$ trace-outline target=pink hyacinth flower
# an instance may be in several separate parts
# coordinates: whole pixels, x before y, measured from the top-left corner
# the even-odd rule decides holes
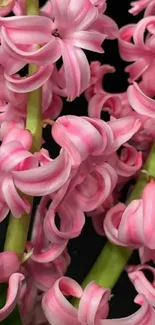
[[[144,246],[151,249],[155,249],[155,244],[154,235],[152,229],[154,229],[155,220],[154,213],[154,202],[155,186],[155,182],[151,181],[150,183],[146,185],[144,189],[142,194],[142,198],[138,200],[134,200],[126,207],[124,204],[120,203],[108,211],[104,223],[104,229],[107,236],[111,241],[119,245],[124,246],[135,247],[133,248]]]
[[[82,210],[86,212],[94,210],[98,208],[108,197],[111,194],[117,183],[118,178],[115,170],[110,164],[106,163],[103,164],[98,166],[94,166],[94,168],[91,173],[87,175],[81,183],[77,185],[70,195],[69,202],[74,198],[75,201],[78,207],[82,209]]]
[[[36,157],[35,157],[28,151],[32,143],[32,136],[29,131],[14,127],[10,129],[10,131],[4,136],[2,144],[0,148],[0,165],[1,173],[0,171],[1,185],[0,189],[1,195],[1,200],[0,198],[1,206],[1,222],[5,218],[9,210],[9,208],[15,217],[19,218],[25,210],[28,214],[30,211],[30,205],[26,198],[21,198],[17,192],[14,181],[14,179],[12,176],[13,171],[19,171],[25,169],[29,170],[31,167],[32,169],[38,165],[38,161]]]
[[[64,202],[58,206],[58,207],[55,211],[49,207],[44,220],[44,228],[45,234],[49,241],[53,243],[54,244],[58,244],[65,240],[65,241],[79,236],[82,230],[85,223],[85,217],[83,212],[74,202],[70,200],[69,202]],[[60,220],[60,231],[57,227],[55,223],[55,216],[56,212],[58,213]]]
[[[150,304],[154,307],[155,307],[155,269],[152,267],[148,265],[141,265],[139,266],[130,266],[126,268],[130,280],[134,286],[137,292],[144,295]],[[151,282],[147,279],[143,272],[143,271],[147,270],[151,272],[153,276],[153,281]]]
[[[80,48],[84,49],[102,53],[103,51],[101,47],[102,42],[105,38],[104,31],[100,32],[93,27],[93,23],[97,20],[98,16],[98,11],[92,3],[88,0],[80,0],[75,4],[74,0],[69,1],[65,0],[62,7],[62,1],[58,0],[52,0],[53,12],[53,19],[54,17],[52,32],[55,37],[56,42],[59,46],[62,57],[68,98],[72,100],[76,97],[88,87],[90,76],[90,71],[89,67],[88,62],[84,53]]]
[[[110,152],[106,153],[107,154],[111,154],[111,153],[116,151],[119,147],[130,139],[131,139],[134,134],[140,129],[141,124],[140,120],[133,116],[129,116],[127,117],[120,118],[118,119],[114,119],[110,121],[107,123],[110,127],[112,130],[114,138],[113,144],[111,149]]]
[[[56,191],[66,182],[70,174],[71,168],[71,161],[67,153],[62,150],[61,149],[60,155],[54,160],[50,159],[49,163],[38,167],[34,168],[28,170],[14,171],[12,173],[16,187],[20,189],[23,193],[34,196],[42,196],[47,195]]]
[[[118,175],[125,177],[130,177],[134,175],[140,169],[142,165],[142,154],[141,152],[137,152],[136,148],[126,143],[121,151],[121,153],[118,158],[118,155],[114,153],[113,155],[109,157],[108,162],[116,171]]]
[[[80,325],[84,324],[93,325],[98,325],[100,320],[107,317],[109,309],[110,289],[105,289],[97,285],[91,281],[84,291],[81,288],[75,281],[67,277],[63,277],[56,281],[53,287],[45,293],[42,302],[42,306],[46,317],[49,322],[53,325],[73,325],[71,324]],[[64,296],[65,295],[71,295],[78,298],[81,298],[78,310],[70,304]]]
[[[142,115],[144,115],[148,117],[155,118],[155,100],[151,98],[144,94],[140,88],[137,83],[132,84],[134,85],[129,86],[127,91],[129,102],[133,109],[138,113]]]
[[[27,63],[31,62],[39,65],[40,67],[36,73],[28,78],[28,84],[25,88],[20,89],[20,82],[6,74],[7,82],[9,88],[17,92],[16,84],[20,90],[20,91],[27,90],[35,86],[31,80],[37,80],[35,87],[39,87],[39,83],[43,84],[43,80],[47,80],[51,74],[52,64],[58,60],[62,55],[65,77],[65,81],[67,92],[67,97],[71,100],[80,95],[89,85],[90,73],[89,65],[86,56],[82,50],[83,49],[89,50],[102,53],[103,51],[101,46],[104,39],[105,39],[105,35],[92,27],[99,14],[97,8],[88,0],[81,0],[77,2],[76,7],[74,1],[64,1],[63,6],[61,0],[52,0],[52,13],[51,18],[41,16],[33,17],[28,17],[24,16],[24,27],[21,24],[21,17],[15,17],[14,20],[0,21],[2,25],[2,46],[5,51],[20,62]],[[34,50],[33,45],[39,43],[44,45],[38,50]],[[20,36],[23,29],[24,28],[24,48],[22,39]],[[33,28],[33,24],[39,28],[37,33]],[[26,27],[29,23],[29,29]],[[31,30],[31,38],[29,31]],[[13,31],[9,29],[12,27]],[[81,10],[83,13],[81,16]],[[39,77],[37,79],[37,73]]]
[[[53,126],[51,130],[52,131],[52,135],[56,142],[66,150],[70,156],[72,160],[72,165],[78,165],[90,155],[100,152],[103,144],[102,136],[96,128],[88,121],[80,117],[68,115],[69,116],[63,116],[58,118],[56,122]]]
[[[79,298],[81,298],[83,291],[79,284],[75,281],[70,278],[64,277],[63,277],[58,280],[57,280],[52,288],[46,292],[42,300],[42,307],[46,317],[49,323],[53,325],[80,325],[80,322],[78,320],[78,313],[77,309],[70,304],[67,300],[64,295],[71,296],[69,295]]]
[[[140,325],[154,325],[155,319],[155,312],[153,308],[148,302],[144,295],[139,295],[135,298],[134,302],[142,306],[141,307],[137,312],[136,312],[132,315],[125,318],[118,319],[114,319],[102,320],[100,321],[99,325]]]
[[[118,38],[119,42],[119,47],[121,58],[129,62],[135,61],[124,70],[129,73],[130,75],[129,81],[132,82],[142,76],[145,71],[154,64],[154,44],[153,40],[155,19],[154,16],[150,16],[144,18],[134,25],[128,25],[120,29]],[[147,37],[143,36],[146,31],[147,33]],[[133,42],[131,41],[133,36]]]
[[[45,263],[52,262],[56,263],[56,259],[62,255],[60,254],[65,254],[66,262],[65,261],[63,266],[56,266],[57,272],[58,273],[63,270],[64,267],[65,269],[65,263],[66,263],[67,266],[69,262],[68,255],[66,257],[65,250],[66,246],[68,242],[67,240],[63,240],[61,243],[57,244],[51,244],[47,238],[46,238],[43,226],[45,215],[47,211],[47,207],[46,207],[49,201],[49,197],[45,195],[41,200],[36,212],[31,241],[27,243],[27,250],[30,251],[33,249],[33,253],[31,257],[32,260],[39,263]]]

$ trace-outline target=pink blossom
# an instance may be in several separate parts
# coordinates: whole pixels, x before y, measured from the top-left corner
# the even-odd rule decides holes
[[[119,156],[115,153],[108,158],[108,162],[116,171],[118,175],[125,177],[130,177],[134,175],[142,166],[142,153],[137,151],[134,147],[126,143],[121,151],[121,153]]]
[[[142,92],[137,83],[132,84],[134,85],[129,86],[127,91],[130,104],[136,112],[140,113],[138,114],[144,115],[148,117],[155,118],[155,101],[151,98],[147,96]]]
[[[132,315],[125,318],[117,319],[100,320],[100,325],[129,325],[127,324],[136,325],[140,325],[138,324],[145,325],[153,325],[155,320],[155,313],[153,308],[148,302],[144,295],[139,295],[135,298],[134,302],[140,305],[141,305],[141,307],[137,312]]]
[[[49,198],[50,197],[46,196],[44,197],[43,197],[38,208],[36,212],[35,218],[32,235],[31,242],[27,242],[27,250],[30,251],[33,249],[33,253],[31,257],[32,260],[39,263],[46,263],[51,262],[56,263],[54,267],[55,270],[57,270],[56,273],[59,275],[63,273],[63,270],[67,270],[66,269],[70,261],[69,257],[68,256],[65,252],[66,246],[68,242],[67,238],[58,243],[60,244],[54,244],[56,243],[51,244],[48,239],[45,235],[44,228],[43,229],[44,220],[47,210],[47,203],[49,202]],[[59,260],[55,260],[58,258],[59,256]],[[60,254],[65,254],[63,255]],[[56,265],[56,269],[55,268]]]
[[[78,312],[78,318],[81,324],[97,325],[101,319],[107,318],[109,311],[110,290],[111,289],[105,289],[99,286],[94,282],[93,281],[89,283],[84,291],[82,296],[80,300]]]
[[[67,277],[63,277],[56,281],[53,287],[45,293],[42,302],[42,306],[46,317],[49,322],[54,325],[58,324],[65,325],[74,324],[78,325],[83,324],[94,325],[98,325],[100,320],[106,317],[108,313],[109,307],[108,302],[110,295],[110,290],[102,288],[93,282],[89,283],[89,284],[84,291],[81,288],[75,281]],[[65,297],[65,295],[71,295],[78,298],[81,298],[78,310],[69,303]]]
[[[126,207],[123,203],[119,203],[108,211],[104,223],[104,229],[107,236],[111,241],[119,245],[123,246],[134,247],[134,248],[144,246],[151,249],[155,249],[154,236],[152,230],[154,227],[155,218],[154,220],[154,197],[155,185],[154,181],[152,181],[146,185],[144,189],[142,194],[142,198],[138,200],[134,200]]]
[[[15,184],[23,193],[34,196],[40,196],[47,195],[59,189],[67,180],[69,176],[71,168],[71,162],[66,152],[62,151],[61,151],[59,156],[54,160],[50,159],[52,160],[47,164],[27,170],[13,171],[12,174],[13,175]]]
[[[112,192],[116,185],[118,178],[116,172],[113,167],[107,163],[105,163],[102,165],[96,166],[89,175],[87,175],[83,181],[79,184],[77,184],[77,185],[71,194],[70,199],[71,201],[73,197],[76,203],[82,210],[86,212],[91,211],[99,207],[108,197]]]
[[[108,111],[112,116],[116,117],[120,117],[121,112],[122,108],[121,101],[120,97],[118,95],[102,93],[103,94],[97,94],[94,96],[93,96],[89,102],[88,111],[89,116],[93,118],[100,118],[102,110],[103,111]]]
[[[123,143],[127,141],[139,130],[140,126],[140,121],[135,117],[129,117],[123,118],[106,123],[98,119],[93,119],[85,117],[81,117],[73,116],[69,115],[58,118],[58,119],[52,128],[52,135],[56,142],[66,150],[70,156],[72,160],[72,165],[78,165],[90,155],[96,156],[101,154],[105,152],[106,155],[117,150]]]
[[[46,317],[49,322],[50,323],[54,325],[54,324],[69,325],[80,325],[80,322],[78,320],[78,313],[77,309],[70,304],[67,300],[64,295],[70,296],[71,295],[78,298],[81,298],[83,291],[78,283],[70,278],[64,277],[63,277],[58,280],[57,280],[52,288],[46,292],[43,298],[42,303],[42,307],[44,311]]]
[[[89,0],[79,0],[73,11],[73,1],[69,2],[65,1],[63,6],[59,0],[55,0],[51,2],[53,10],[51,20],[47,17],[26,17],[22,19],[22,27],[21,24],[21,17],[16,17],[12,19],[8,18],[6,21],[2,20],[2,46],[8,54],[24,64],[31,62],[41,66],[35,74],[30,77],[26,78],[24,88],[19,87],[20,83],[16,79],[6,75],[8,87],[16,92],[16,85],[18,85],[18,90],[23,91],[31,90],[40,86],[49,78],[52,72],[52,63],[56,62],[62,55],[65,75],[65,79],[68,98],[72,100],[76,97],[88,87],[90,76],[89,64],[85,55],[81,48],[98,52],[103,52],[101,45],[105,37],[105,35],[93,27],[93,22],[98,18],[98,11]],[[25,35],[24,46],[20,35],[24,20],[25,26],[23,31]],[[31,46],[37,43],[45,44],[38,50],[36,50]],[[33,31],[33,24],[38,25],[38,32]],[[14,27],[12,32],[9,27]],[[81,17],[81,10],[83,11],[83,15]],[[30,38],[30,29],[32,30]],[[29,25],[29,28],[25,27]]]
[[[44,228],[45,234],[49,241],[53,243],[54,244],[58,244],[67,239],[68,240],[79,236],[81,232],[85,222],[85,217],[83,211],[70,200],[71,201],[65,202],[64,202],[60,205],[58,207],[55,211],[49,207],[44,220]],[[60,231],[56,226],[55,221],[55,217],[56,211],[59,215],[60,221]]]
[[[0,148],[0,165],[1,171],[0,175],[1,181],[1,186],[0,190],[1,194],[1,222],[5,218],[9,210],[10,209],[13,214],[18,218],[20,217],[23,211],[30,212],[30,206],[26,198],[21,198],[17,192],[14,181],[14,179],[12,176],[13,171],[19,171],[23,169],[28,169],[36,167],[38,163],[37,159],[28,151],[30,148],[32,141],[32,137],[30,133],[26,130],[19,129],[15,128],[11,128],[9,133],[4,136],[2,144]],[[19,143],[19,136],[21,141]]]
[[[130,75],[129,81],[132,82],[142,76],[142,75],[149,67],[154,65],[154,42],[153,44],[154,36],[154,22],[155,24],[154,16],[150,16],[144,18],[134,25],[128,25],[120,29],[118,38],[120,54],[123,59],[129,62],[136,61],[130,65],[125,69]],[[143,37],[146,30],[147,32],[147,37]],[[131,40],[133,36],[133,44]]]
[[[116,23],[113,19],[108,16],[103,14],[105,12],[106,8],[106,1],[104,0],[90,0],[98,10],[99,11],[99,15],[95,22],[92,25],[92,27],[98,31],[108,36],[106,37],[110,39],[114,39],[117,37],[118,31],[118,27]]]
[[[134,286],[137,292],[144,295],[150,304],[151,305],[154,307],[155,307],[155,269],[152,267],[148,265],[143,265],[139,266],[127,267],[127,269],[128,275],[130,280]],[[151,284],[144,274],[143,271],[144,271],[147,270],[151,272],[153,276],[153,282],[152,280]]]
[[[112,120],[107,123],[110,127],[112,130],[114,138],[113,145],[111,149],[111,153],[117,150],[121,145],[129,140],[139,129],[141,125],[141,122],[136,117],[132,116],[127,116],[129,117],[125,117],[118,119],[114,119]],[[107,155],[107,152],[106,153]]]

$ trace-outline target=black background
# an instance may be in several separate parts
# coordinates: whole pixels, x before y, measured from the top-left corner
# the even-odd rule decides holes
[[[69,242],[69,251],[72,261],[67,273],[71,277],[75,279],[80,283],[81,283],[98,256],[105,243],[105,239],[97,235],[93,229],[90,219],[88,217],[85,226],[81,235],[76,239]],[[108,63],[116,67],[116,73],[107,75],[104,80],[104,88],[110,92],[121,92],[125,91],[127,87],[127,75],[124,71],[124,68],[127,64],[120,59],[116,40],[114,41],[106,41],[102,44],[105,51],[104,55],[87,52],[89,61],[99,60],[103,63]],[[112,292],[114,295],[111,301],[111,306],[110,317],[115,318],[128,316],[138,309],[134,303],[133,300],[136,294],[135,290],[129,281],[125,271],[124,271]],[[128,13],[130,1],[128,0],[107,0],[108,8],[106,13],[116,21],[119,27],[121,27],[127,24],[137,22],[141,16],[134,17]],[[82,96],[71,103],[65,102],[62,114],[87,115],[87,103],[83,96]],[[52,157],[57,156],[59,149],[57,145],[51,140],[50,133],[48,126],[44,132],[44,136],[47,142],[46,146],[49,150]],[[1,249],[2,249],[5,236],[5,231],[7,224],[7,219],[0,226],[0,239]],[[130,261],[133,265],[138,263],[138,255],[135,251]],[[40,5],[41,5],[47,1],[40,1]],[[37,205],[38,200],[36,202]]]

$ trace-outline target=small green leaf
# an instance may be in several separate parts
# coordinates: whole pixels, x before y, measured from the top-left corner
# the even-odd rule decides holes
[[[17,306],[16,306],[12,313],[5,319],[4,320],[0,322],[1,325],[23,325],[22,321],[21,320],[20,314]],[[1,308],[5,305],[7,293],[7,287],[8,287],[7,283],[2,283],[4,284],[0,284],[0,308]]]

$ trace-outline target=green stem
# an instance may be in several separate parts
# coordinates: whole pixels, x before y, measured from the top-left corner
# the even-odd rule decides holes
[[[10,215],[9,221],[4,248],[5,251],[13,251],[17,253],[22,257],[24,252],[30,223],[30,215],[23,213],[20,219],[15,218],[14,216]],[[41,146],[42,133],[41,112],[41,89],[37,89],[28,94],[28,98],[27,113],[26,128],[32,133],[33,137],[31,152],[39,151]],[[27,0],[27,15],[39,15],[39,0]],[[37,66],[30,63],[29,68],[29,76],[37,70]],[[25,195],[32,207],[33,203],[33,198]]]
[[[106,288],[113,288],[128,261],[132,254],[132,250],[128,249],[129,248],[117,246],[107,241],[107,243],[101,252],[95,263],[82,283],[82,287],[85,288],[89,282],[94,281],[99,285]],[[127,200],[127,203],[130,203],[132,200],[140,198],[143,190],[149,179],[148,175],[154,177],[155,177],[155,143],[153,143],[152,148],[149,155],[147,160],[143,168],[148,172],[148,174],[141,172],[134,187],[132,192]],[[79,299],[73,298],[71,303],[76,307],[78,307]]]

